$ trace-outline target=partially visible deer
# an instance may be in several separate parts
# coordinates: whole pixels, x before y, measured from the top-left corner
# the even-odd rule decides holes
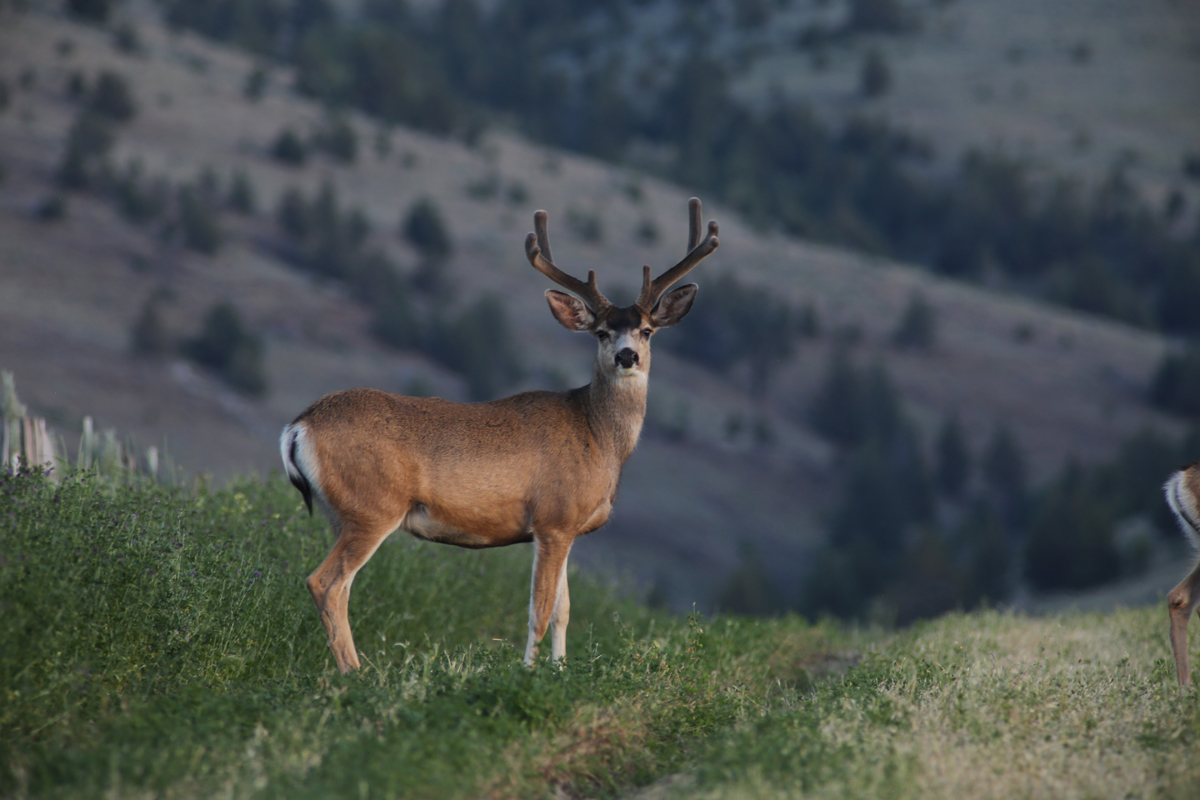
[[[1175,472],[1164,485],[1166,499],[1180,526],[1187,535],[1193,548],[1195,562],[1191,571],[1167,596],[1170,624],[1170,636],[1177,672],[1177,679],[1181,686],[1190,684],[1191,680],[1188,656],[1188,641],[1187,626],[1191,616],[1200,604],[1200,460]]]
[[[544,210],[534,214],[535,232],[526,237],[526,256],[537,270],[578,297],[551,289],[545,292],[553,316],[568,330],[592,334],[599,344],[591,384],[566,392],[533,391],[490,402],[462,404],[435,398],[412,398],[370,389],[343,390],[321,398],[282,430],[281,449],[285,470],[312,512],[314,501],[330,519],[336,538],[331,553],[306,580],[341,673],[360,667],[348,619],[348,602],[353,578],[393,530],[402,529],[419,538],[469,548],[495,547],[533,541],[534,557],[525,664],[532,664],[548,626],[552,627],[552,661],[563,659],[570,606],[565,565],[574,540],[602,526],[610,515],[623,465],[636,445],[645,417],[651,334],[678,323],[691,309],[698,288],[693,284],[666,291],[718,247],[717,222],[709,222],[707,235],[701,240],[701,203],[694,197],[689,202],[689,242],[686,257],[653,281],[646,265],[638,301],[625,309],[613,305],[598,291],[594,270],[584,282],[563,272],[552,262]]]

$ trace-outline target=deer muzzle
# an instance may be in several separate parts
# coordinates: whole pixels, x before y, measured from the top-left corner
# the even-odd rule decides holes
[[[625,348],[616,353],[615,358],[615,363],[617,367],[624,369],[633,369],[635,365],[639,363],[639,356],[637,352],[630,348]]]

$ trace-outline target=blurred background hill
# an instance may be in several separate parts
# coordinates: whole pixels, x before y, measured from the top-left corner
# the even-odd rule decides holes
[[[631,300],[643,265],[670,266],[684,251],[686,198],[696,193],[721,226],[721,249],[694,273],[700,299],[686,323],[657,337],[646,435],[627,468],[611,525],[577,546],[578,561],[631,576],[655,603],[766,614],[789,610],[901,622],[983,602],[1033,604],[1048,593],[1117,586],[1136,600],[1172,583],[1177,536],[1164,517],[1158,486],[1171,468],[1200,454],[1200,349],[1200,16],[1193,2],[1098,0],[1059,5],[991,0],[538,1],[260,0],[6,2],[0,5],[0,367],[13,371],[23,400],[72,443],[85,415],[143,445],[163,445],[182,471],[222,477],[277,469],[276,432],[322,393],[358,385],[467,400],[587,382],[594,345],[553,322],[522,249],[534,208],[547,208],[559,263],[575,274],[595,268],[606,294]]]

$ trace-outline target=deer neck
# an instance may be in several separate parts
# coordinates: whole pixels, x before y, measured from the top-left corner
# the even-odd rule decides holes
[[[648,376],[645,372],[636,377],[619,377],[604,368],[598,360],[594,369],[593,380],[584,393],[584,409],[593,433],[601,445],[611,449],[621,465],[631,455],[639,439],[646,411]]]

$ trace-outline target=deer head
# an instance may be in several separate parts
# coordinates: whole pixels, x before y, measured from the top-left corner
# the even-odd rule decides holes
[[[702,209],[700,200],[694,197],[689,200],[689,237],[687,253],[681,261],[651,281],[651,267],[644,266],[641,292],[633,305],[623,308],[612,304],[598,289],[595,272],[590,270],[586,283],[565,273],[553,263],[548,237],[546,212],[538,210],[534,215],[535,229],[526,239],[526,251],[529,261],[537,270],[578,297],[549,288],[545,294],[553,315],[567,330],[591,333],[598,341],[598,366],[605,377],[620,379],[646,379],[650,360],[650,338],[658,329],[675,325],[690,311],[697,292],[696,284],[688,284],[667,292],[669,288],[718,247],[718,224],[711,220],[704,240],[700,239]]]

